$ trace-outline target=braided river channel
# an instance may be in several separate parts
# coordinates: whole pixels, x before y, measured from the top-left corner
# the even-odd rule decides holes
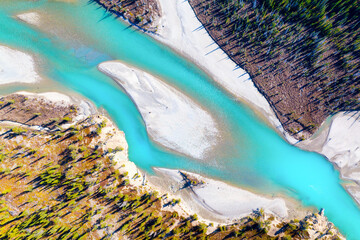
[[[201,174],[249,189],[256,193],[275,195],[281,194],[295,199],[305,206],[325,209],[325,214],[340,230],[348,239],[360,239],[360,210],[356,203],[344,189],[338,172],[326,158],[318,154],[301,150],[285,141],[282,137],[266,124],[247,106],[243,104],[215,84],[213,80],[195,65],[145,34],[129,27],[94,4],[84,0],[73,3],[39,0],[40,1],[0,0],[0,44],[23,51],[35,56],[39,69],[39,73],[47,80],[40,84],[9,84],[0,87],[1,95],[23,90],[36,92],[47,91],[63,91],[81,95],[91,100],[96,106],[105,110],[121,130],[125,132],[129,147],[129,159],[149,174],[154,174],[152,167],[182,169]],[[222,131],[226,133],[215,153],[202,160],[193,159],[171,151],[157,144],[149,138],[144,122],[135,104],[115,82],[97,69],[98,63],[116,59],[144,70],[158,77],[187,95],[202,106],[221,123]],[[32,11],[44,13],[49,19],[49,27],[47,31],[38,29],[15,18],[17,14]],[[58,26],[50,26],[50,22],[57,22]]]

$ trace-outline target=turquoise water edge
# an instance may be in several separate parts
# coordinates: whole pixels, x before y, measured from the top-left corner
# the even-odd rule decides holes
[[[76,4],[42,1],[20,1],[1,0],[0,5],[0,45],[4,45],[34,54],[41,62],[41,74],[55,82],[47,90],[55,91],[60,88],[79,93],[94,102],[97,106],[105,109],[121,130],[125,132],[129,147],[130,160],[142,169],[152,173],[152,167],[159,167],[183,169],[203,174],[268,194],[286,194],[300,201],[305,206],[312,206],[325,209],[325,214],[341,231],[349,239],[360,239],[360,210],[354,201],[340,184],[339,174],[327,160],[319,154],[303,151],[287,143],[272,129],[265,124],[248,108],[235,100],[224,91],[220,89],[197,67],[147,36],[128,27],[96,6],[84,0]],[[232,142],[226,143],[220,154],[203,161],[191,159],[171,152],[157,145],[149,139],[142,119],[135,105],[125,93],[110,79],[97,70],[97,65],[102,61],[118,59],[145,70],[160,77],[194,99],[220,120],[231,134]],[[66,29],[70,37],[65,37],[46,31],[42,32],[16,19],[12,16],[27,11],[36,11],[46,14],[60,24],[52,26]],[[0,86],[0,94],[6,94],[20,90],[39,91],[36,85]]]

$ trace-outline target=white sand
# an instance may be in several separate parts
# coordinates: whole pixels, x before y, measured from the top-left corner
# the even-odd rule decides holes
[[[219,132],[217,124],[211,115],[205,111],[196,103],[188,97],[176,89],[153,76],[143,71],[116,61],[102,63],[98,66],[99,70],[116,80],[121,85],[134,101],[138,108],[146,124],[147,130],[150,136],[157,142],[168,148],[195,158],[201,159],[205,157],[211,148],[217,144]]]
[[[36,12],[25,12],[27,13],[23,13],[16,16],[20,20],[32,25],[39,26],[41,22],[41,18],[39,14]]]
[[[243,189],[231,186],[222,182],[203,177],[197,174],[181,171],[183,172],[201,181],[201,180],[205,182],[205,184],[193,187],[192,187],[194,199],[205,208],[218,215],[230,219],[237,219],[251,214],[254,210],[262,208],[268,213],[284,218],[288,216],[288,208],[287,208],[284,200],[280,198],[269,199],[255,194]],[[183,182],[183,178],[178,170],[174,170],[161,168],[157,168],[155,169],[179,182]]]
[[[248,74],[242,69],[237,66],[219,47],[213,40],[196,17],[194,12],[189,4],[186,0],[159,0],[162,11],[162,17],[157,32],[160,36],[155,36],[155,38],[179,52],[187,57],[204,69],[211,75],[213,79],[225,89],[236,97],[248,103],[251,107],[255,107],[256,111],[260,112],[263,116],[266,119],[292,143],[298,142],[297,140],[289,136],[285,131],[267,101],[254,85]]]
[[[23,83],[34,83],[40,80],[40,78],[35,69],[35,65],[33,57],[29,54],[0,45],[0,84]]]

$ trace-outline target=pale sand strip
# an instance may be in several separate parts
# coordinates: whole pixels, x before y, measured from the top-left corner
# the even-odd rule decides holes
[[[341,169],[350,168],[354,170],[356,167],[359,172],[360,170],[360,166],[358,166],[360,161],[360,112],[351,112],[347,113],[341,112],[333,117],[328,136],[321,152],[325,155]],[[351,178],[353,174],[349,174],[347,177]]]
[[[269,104],[262,94],[257,90],[249,76],[245,71],[237,66],[219,47],[212,39],[197,18],[189,3],[185,0],[159,0],[162,10],[162,14],[157,33],[161,36],[153,36],[158,40],[171,47],[185,56],[209,73],[213,79],[225,89],[238,98],[248,103],[251,107],[255,107],[255,110],[260,113],[265,120],[270,122],[278,131],[284,135],[289,142],[294,143],[298,141],[285,132],[281,124],[274,113]]]
[[[30,55],[21,51],[12,49],[6,46],[0,45],[0,84],[27,83],[34,83],[40,80],[40,76],[37,74],[35,65],[34,58]]]
[[[272,214],[285,219],[288,215],[288,209],[285,203],[284,199],[278,198],[271,199],[263,197],[237,187],[234,187],[220,181],[215,180],[203,177],[197,174],[184,171],[180,171],[183,173],[204,182],[204,184],[200,184],[196,186],[191,187],[191,195],[198,203],[211,212],[219,217],[229,220],[239,219],[250,214],[255,210],[262,208],[268,213]],[[179,183],[184,184],[183,178],[179,170],[175,170],[160,168],[156,168],[156,171],[166,175],[170,177]]]
[[[119,83],[133,100],[137,106],[145,122],[148,133],[155,141],[170,149],[198,159],[203,159],[218,142],[219,134],[218,125],[212,116],[191,99],[176,89],[155,77],[141,70],[126,65],[117,61],[103,62],[98,66],[99,70],[111,77]]]

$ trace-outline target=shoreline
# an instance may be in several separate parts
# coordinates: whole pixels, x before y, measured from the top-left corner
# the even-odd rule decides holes
[[[0,94],[0,98],[5,97],[11,95],[18,95],[26,97],[25,99],[34,99],[41,100],[43,104],[52,104],[54,107],[54,112],[58,108],[62,110],[63,109],[70,107],[74,105],[79,107],[78,111],[76,111],[76,117],[70,120],[74,123],[81,121],[85,118],[98,112],[98,111],[93,103],[85,97],[77,95],[69,95],[69,93],[51,92],[38,92],[22,91],[18,91],[11,94],[1,95]],[[10,122],[21,124],[25,126],[36,127],[43,127],[32,124],[22,123],[18,121],[12,121]],[[5,120],[1,122],[8,121],[9,120]],[[41,115],[38,116],[41,117]],[[67,126],[67,124],[64,125]]]
[[[79,119],[78,121],[89,118],[86,117],[93,116],[91,121],[93,126],[105,125],[99,135],[99,140],[89,142],[89,147],[95,148],[99,144],[104,151],[108,152],[115,147],[121,146],[120,151],[113,152],[111,158],[115,163],[115,169],[118,169],[129,182],[130,186],[143,190],[147,193],[157,195],[156,192],[162,193],[161,199],[163,205],[160,210],[172,212],[176,211],[187,219],[197,215],[198,211],[188,207],[193,205],[193,201],[199,201],[199,198],[189,202],[185,198],[184,201],[174,205],[165,205],[177,197],[173,195],[171,191],[162,191],[162,188],[155,184],[151,180],[147,181],[143,174],[134,163],[129,160],[127,151],[128,147],[124,132],[120,131],[113,122],[105,117],[98,114],[98,109],[93,109],[97,112],[92,112],[91,115],[84,116],[80,120],[77,115],[74,119]],[[244,217],[250,219],[253,211],[248,208],[247,212],[239,216],[236,214],[233,219],[225,221],[212,213],[212,219],[197,218],[196,222],[209,224],[206,232],[216,232],[219,226],[229,226],[232,224],[244,224]],[[231,193],[233,190],[242,188],[233,187],[225,183],[210,179],[193,173],[181,171],[199,180],[205,184],[209,183],[216,187],[205,189],[205,197],[200,197],[200,203],[204,199],[211,201],[212,199],[208,194],[220,195],[215,188],[230,188]],[[39,94],[25,93],[25,96],[33,96],[36,101],[46,98],[51,104],[64,104],[64,99],[73,99],[65,103],[68,104],[75,104],[84,100],[82,99],[76,101],[75,99],[62,94],[54,93]],[[337,231],[331,224],[328,228],[328,222],[322,214],[310,214],[305,215],[303,221],[309,221],[316,223],[313,228],[327,229],[333,231]],[[276,233],[279,229],[278,224],[281,223],[278,219],[273,217],[272,212],[269,215],[265,209],[265,219],[272,219],[269,232],[276,235]],[[228,213],[233,211],[233,208],[225,204]],[[73,126],[76,122],[63,125],[64,128]],[[309,234],[317,234],[318,231],[310,232],[313,230],[309,229]],[[264,198],[260,197],[251,200],[254,202]],[[210,226],[210,223],[218,224],[218,226]],[[201,196],[198,191],[193,189],[195,193]],[[215,223],[213,219],[220,219]],[[81,111],[76,114],[81,116]],[[171,170],[170,171],[176,172],[179,170]],[[277,203],[274,207],[277,208]],[[215,202],[219,200],[217,198]],[[220,204],[224,204],[222,201]],[[250,218],[248,213],[250,213]]]

